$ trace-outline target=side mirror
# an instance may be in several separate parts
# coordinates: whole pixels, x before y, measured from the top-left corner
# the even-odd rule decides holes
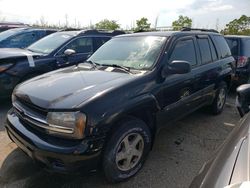
[[[171,63],[166,66],[162,69],[162,76],[165,77],[169,74],[185,74],[191,72],[191,66],[189,62],[185,61],[172,61]]]
[[[250,110],[250,84],[244,84],[246,85],[242,85],[237,88],[237,92],[236,105],[239,112],[242,118],[246,113],[248,113]]]
[[[72,55],[76,53],[76,51],[72,49],[67,49],[64,51],[64,55],[68,56]]]

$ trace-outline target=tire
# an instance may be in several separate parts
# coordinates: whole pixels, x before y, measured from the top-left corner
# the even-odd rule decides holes
[[[103,158],[103,167],[104,173],[108,181],[114,183],[123,181],[133,176],[140,170],[143,165],[146,158],[151,148],[152,139],[151,137],[151,133],[147,125],[142,121],[138,119],[134,118],[130,118],[125,121],[121,121],[109,140],[106,145]]]
[[[227,97],[227,84],[225,82],[221,82],[219,85],[217,90],[216,93],[214,100],[211,106],[211,110],[214,115],[218,115],[219,114],[223,111],[224,107]]]

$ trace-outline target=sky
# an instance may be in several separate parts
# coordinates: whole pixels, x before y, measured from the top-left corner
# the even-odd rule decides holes
[[[82,0],[43,0],[39,1],[33,0],[0,0],[0,18],[4,18],[7,21],[17,21],[31,24],[39,21],[42,17],[50,24],[59,24],[64,25],[66,21],[66,16],[70,25],[90,26],[90,24],[94,24],[104,19],[108,19],[117,21],[123,29],[128,29],[135,26],[136,20],[142,17],[146,17],[154,28],[156,22],[158,27],[162,27],[171,26],[172,22],[177,19],[180,14],[192,18],[193,22],[193,27],[206,28],[212,28],[216,29],[216,25],[221,29],[230,21],[244,14],[250,17],[250,0],[126,0],[122,1],[116,0],[90,0],[86,1]]]

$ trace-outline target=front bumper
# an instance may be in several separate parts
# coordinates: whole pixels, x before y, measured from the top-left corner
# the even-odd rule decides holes
[[[44,164],[51,170],[59,171],[61,172],[74,171],[77,169],[83,169],[89,171],[97,168],[100,161],[102,146],[103,148],[104,138],[94,139],[86,139],[79,141],[72,141],[60,138],[55,138],[48,135],[44,135],[41,132],[40,134],[21,121],[12,109],[7,113],[7,123],[6,127],[7,133],[11,140],[15,142],[17,146],[25,152],[29,156],[36,161],[40,162]]]

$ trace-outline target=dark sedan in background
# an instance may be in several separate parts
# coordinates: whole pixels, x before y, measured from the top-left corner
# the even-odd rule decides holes
[[[92,30],[84,30],[82,31],[63,31],[54,33],[43,38],[25,49],[0,49],[0,98],[5,98],[10,96],[14,88],[17,84],[22,82],[28,79],[44,73],[64,67],[73,65],[84,61],[103,44],[107,41],[113,36],[120,34],[125,34],[121,31],[106,32],[102,31]]]
[[[25,48],[42,38],[57,31],[58,30],[52,29],[48,29],[30,28],[17,28],[13,29],[10,29],[6,31],[0,33],[0,48]]]
[[[241,116],[243,117],[239,125],[236,126],[233,131],[228,138],[215,154],[214,157],[205,164],[200,171],[198,177],[197,175],[191,184],[189,188],[224,188],[222,187],[231,188],[250,187],[250,137],[250,114],[246,114],[249,112],[250,100],[250,84],[246,84],[237,88],[237,107]]]

